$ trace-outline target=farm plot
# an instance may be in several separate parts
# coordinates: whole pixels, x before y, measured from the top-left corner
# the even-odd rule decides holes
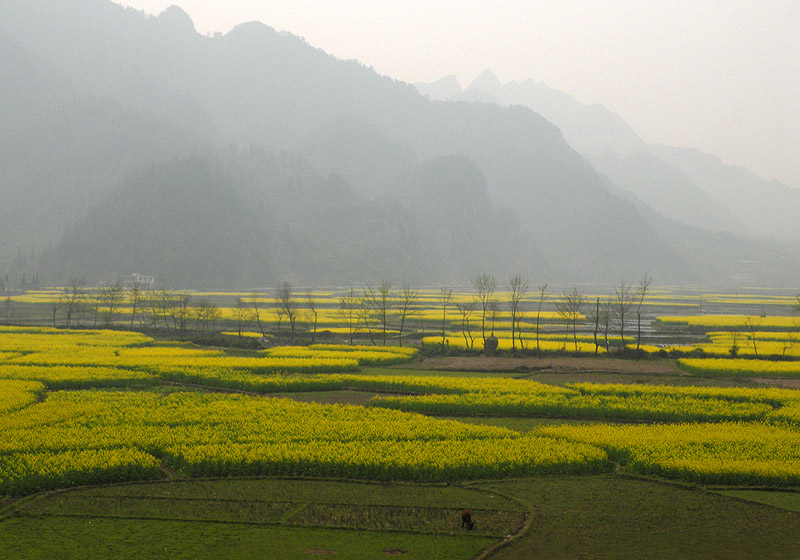
[[[790,390],[574,383],[558,386],[502,377],[406,375],[316,371],[342,361],[374,363],[410,358],[412,349],[333,346],[273,349],[230,356],[220,350],[204,350],[181,343],[157,343],[143,336],[97,331],[51,331],[26,329],[6,331],[0,341],[0,350],[15,354],[0,365],[0,493],[11,495],[82,484],[160,478],[173,473],[187,477],[276,475],[419,481],[466,480],[554,474],[598,473],[612,469],[609,456],[629,471],[693,481],[788,485],[798,483],[800,459],[796,440],[800,423],[800,393]],[[382,393],[361,406],[303,403],[294,400],[167,389],[159,386],[165,379],[265,393],[361,390]],[[430,417],[457,416],[603,420],[663,424],[631,427],[585,424],[586,432],[572,432],[554,423],[517,430]],[[740,449],[725,433],[737,433],[750,447]],[[120,385],[127,390],[107,390]]]
[[[0,542],[6,551],[13,551],[15,558],[68,557],[80,547],[118,550],[124,556],[127,549],[147,558],[166,553],[171,557],[212,558],[226,557],[303,558],[322,552],[344,558],[377,558],[401,555],[405,558],[471,558],[488,546],[521,529],[527,514],[525,506],[493,492],[456,486],[360,483],[339,481],[270,479],[236,479],[228,480],[191,480],[119,485],[63,491],[39,496],[12,508],[13,517],[0,520]],[[460,512],[469,507],[479,524],[472,532],[461,528]],[[151,544],[156,537],[162,538],[157,549]]]
[[[614,425],[594,425],[543,427],[532,432],[598,446],[606,450],[611,458],[619,461],[634,472],[704,484],[800,486],[800,432],[787,428],[754,423],[687,424],[626,426]]]
[[[0,417],[0,427],[4,434],[0,450],[0,493],[16,494],[91,482],[130,480],[157,477],[160,461],[188,476],[275,475],[300,476],[328,476],[391,480],[449,480],[569,472],[597,472],[609,468],[604,453],[596,448],[552,439],[526,436],[500,428],[474,426],[373,407],[307,404],[285,399],[267,399],[242,396],[195,393],[160,394],[156,392],[72,391],[50,393],[45,400]]]

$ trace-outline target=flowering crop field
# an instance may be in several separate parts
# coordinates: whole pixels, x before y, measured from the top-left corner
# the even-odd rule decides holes
[[[193,375],[200,371],[216,374],[239,373],[267,374],[278,373],[312,373],[357,371],[359,366],[392,363],[401,363],[412,359],[416,351],[408,348],[341,346],[316,345],[312,347],[297,347],[279,348],[247,355],[228,355],[224,351],[198,348],[184,343],[156,343],[151,339],[136,332],[38,329],[24,327],[19,329],[7,328],[0,332],[0,377],[26,378],[21,366],[38,368],[29,379],[41,379],[49,368],[52,372],[51,378],[76,379],[87,376],[80,373],[80,368],[106,368],[87,371],[92,378],[103,374],[106,378],[129,379],[143,379],[162,374],[173,377],[181,372]],[[110,374],[111,369],[121,370],[117,375]]]
[[[731,484],[800,486],[800,431],[758,423],[685,424],[624,426],[615,425],[565,426],[541,428],[537,433],[602,447],[614,458],[635,472],[705,484]]]
[[[0,416],[4,437],[0,445],[0,492],[7,494],[23,493],[59,486],[158,477],[161,462],[188,476],[267,475],[325,476],[360,478],[412,480],[441,480],[566,473],[599,472],[608,469],[605,453],[598,448],[545,437],[530,437],[502,428],[475,426],[384,409],[341,405],[313,405],[289,400],[197,393],[179,393],[92,391],[51,392],[42,403],[33,403],[34,387],[13,387],[13,391],[17,409]]]
[[[568,418],[604,418],[637,421],[684,422],[714,422],[734,420],[769,420],[779,411],[796,407],[800,402],[800,394],[795,390],[652,386],[579,383],[559,387],[518,380],[514,386],[506,385],[505,390],[497,390],[506,383],[499,379],[495,384],[484,383],[475,390],[443,392],[434,388],[427,394],[412,396],[376,396],[373,401],[382,406],[430,414],[447,415],[542,416]],[[447,385],[443,377],[440,384]]]
[[[0,330],[0,494],[24,494],[47,488],[165,477],[165,469],[189,477],[244,475],[318,476],[390,480],[431,481],[605,472],[613,468],[610,459],[633,472],[707,483],[797,485],[800,481],[800,391],[772,388],[685,387],[586,383],[549,385],[523,379],[424,375],[368,375],[357,372],[361,364],[388,364],[413,359],[415,349],[329,345],[276,348],[233,355],[177,342],[157,342],[141,334],[115,331],[59,330],[25,327]],[[310,404],[287,399],[163,389],[165,380],[270,394],[351,389],[381,393],[364,406]],[[448,415],[614,420],[637,423],[632,426],[591,423],[582,427],[542,426],[524,434],[511,429],[432,417]]]
[[[800,361],[777,361],[746,359],[729,359],[721,358],[699,359],[681,358],[678,365],[686,371],[697,374],[710,376],[765,377],[800,377]]]
[[[677,316],[661,316],[656,318],[656,322],[667,325],[713,328],[723,328],[730,329],[737,328],[743,331],[747,324],[748,316],[742,315],[721,315]],[[752,319],[756,321],[758,328],[786,329],[791,328],[798,328],[799,318],[795,316],[771,316],[767,317],[756,317]]]
[[[575,347],[572,340],[566,338],[563,334],[550,337],[542,336],[539,341],[539,348],[544,351],[551,351],[575,353]],[[577,354],[594,354],[597,348],[598,354],[606,351],[599,338],[597,347],[592,343],[585,341],[586,336],[578,337]],[[462,336],[451,333],[443,338],[446,347],[464,350],[468,348],[467,340]],[[427,336],[422,339],[422,344],[431,347],[442,346],[442,336]],[[509,350],[513,347],[510,332],[507,337],[498,337],[498,350]],[[538,346],[535,337],[526,333],[523,339],[524,348],[534,349]],[[482,350],[484,345],[479,332],[474,334],[472,349]],[[516,339],[516,347],[520,348],[520,341]]]
[[[408,361],[417,353],[415,348],[390,347],[344,346],[342,345],[320,345],[305,347],[279,347],[263,351],[264,354],[270,357],[285,358],[296,358],[339,359],[357,359],[359,365],[387,365],[403,363]]]

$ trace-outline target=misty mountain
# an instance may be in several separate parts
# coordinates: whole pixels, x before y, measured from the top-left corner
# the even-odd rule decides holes
[[[691,148],[675,148],[656,144],[648,145],[617,115],[600,105],[585,105],[568,95],[531,80],[502,84],[490,70],[486,70],[462,91],[454,77],[450,76],[429,84],[415,84],[420,91],[434,99],[471,100],[495,103],[505,106],[519,104],[531,108],[558,126],[571,146],[591,159],[596,169],[611,178],[614,183],[633,194],[666,217],[689,225],[733,234],[796,241],[800,241],[800,224],[794,217],[800,206],[800,191],[774,181],[764,181],[743,167],[726,165],[715,156]]]
[[[778,181],[766,181],[744,167],[725,164],[717,157],[692,148],[677,148],[656,144],[648,146],[647,151],[686,175],[698,186],[717,200],[721,201],[746,228],[760,237],[788,241],[800,241],[800,189],[790,187]]]
[[[654,229],[659,234],[672,240],[675,248],[684,256],[687,277],[704,278],[706,282],[717,282],[721,278],[733,285],[745,285],[749,283],[760,286],[775,285],[794,285],[800,266],[800,248],[797,243],[765,240],[692,226],[687,226],[684,222],[666,218],[631,192],[616,186],[609,181],[609,188],[635,207]]]
[[[551,88],[544,83],[527,80],[521,82],[511,81],[503,85],[491,70],[486,69],[462,91],[454,76],[449,76],[429,84],[414,84],[420,92],[434,99],[458,101],[476,101],[499,104],[504,106],[521,105],[532,109],[560,128],[568,144],[580,153],[594,155],[610,148],[625,156],[645,148],[645,143],[621,117],[599,104],[586,105],[565,93]]]
[[[207,140],[182,130],[147,112],[127,107],[114,100],[74,92],[70,80],[10,40],[0,37],[0,55],[4,78],[0,87],[0,102],[3,125],[0,129],[0,188],[4,196],[0,210],[0,235],[6,247],[40,247],[53,240],[95,204],[99,195],[106,194],[131,170],[151,162],[199,150]]]
[[[706,230],[724,232],[737,232],[741,237],[752,232],[728,210],[720,204],[705,191],[700,189],[682,172],[647,152],[637,152],[621,158],[611,150],[605,150],[600,156],[591,159],[596,168],[600,170],[618,187],[633,194],[650,207],[657,210],[665,218]]]
[[[217,156],[178,159],[130,173],[116,189],[65,234],[61,241],[41,259],[43,268],[49,275],[66,278],[84,276],[112,281],[117,277],[145,270],[153,273],[161,284],[206,287],[221,286],[243,288],[289,280],[295,283],[358,283],[388,277],[400,282],[413,282],[421,278],[469,278],[485,270],[501,273],[505,264],[515,256],[513,248],[493,250],[494,246],[511,239],[523,246],[512,221],[499,230],[487,225],[485,215],[492,213],[481,174],[472,162],[457,157],[426,162],[413,172],[416,181],[406,184],[408,205],[389,199],[372,201],[359,194],[338,176],[321,177],[299,155],[286,152],[274,153],[254,148],[246,152],[233,150]],[[431,198],[427,213],[415,211],[417,194]],[[444,221],[441,216],[456,198],[463,203]]]
[[[235,187],[238,177],[222,168],[201,160],[177,160],[132,173],[109,195],[82,220],[67,231],[60,243],[43,257],[45,268],[51,276],[99,279],[113,282],[118,276],[156,270],[162,285],[240,286],[250,279],[265,276],[270,259],[270,242],[262,217],[245,202]]]
[[[232,283],[287,279],[323,283],[400,277],[420,282],[462,281],[481,270],[503,275],[515,270],[563,281],[592,281],[639,277],[645,270],[665,282],[701,281],[718,273],[712,264],[697,271],[675,233],[659,228],[565,141],[562,131],[531,108],[484,103],[432,101],[411,86],[380,75],[354,61],[338,60],[302,40],[259,23],[242,24],[225,35],[199,36],[187,15],[174,6],[155,18],[104,0],[8,0],[0,5],[0,35],[31,60],[41,61],[49,74],[63,78],[65,100],[46,111],[30,110],[20,122],[30,139],[19,144],[4,164],[22,200],[19,207],[63,218],[53,229],[75,223],[47,259],[53,269],[66,275],[69,262],[83,263],[86,270],[122,273],[133,265],[173,282],[200,283],[209,271],[190,260],[172,268],[165,255],[146,262],[121,235],[108,235],[116,244],[88,243],[91,236],[115,226],[114,209],[152,187],[151,196],[170,197],[169,176],[187,192],[202,173],[187,169],[175,176],[170,161],[193,161],[207,168],[214,181],[197,187],[197,213],[214,225],[209,234],[222,236],[219,244],[170,241],[171,230],[150,222],[146,208],[132,208],[128,231],[153,236],[173,251],[226,251],[232,260],[210,258],[214,268],[229,263],[230,273],[208,277]],[[242,224],[250,224],[259,248],[232,252],[229,243],[245,234],[237,224],[224,225],[226,212]],[[224,205],[210,193],[229,186],[232,205]],[[257,257],[268,263],[266,272],[244,264],[244,260]],[[619,123],[613,123],[629,142],[636,143]],[[261,223],[249,217],[248,210],[258,209]],[[21,83],[31,81],[25,73],[14,78]]]

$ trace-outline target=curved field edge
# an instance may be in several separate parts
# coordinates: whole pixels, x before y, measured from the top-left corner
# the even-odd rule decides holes
[[[493,553],[490,558],[504,560],[535,558],[561,559],[592,558],[600,560],[631,560],[645,558],[672,560],[691,558],[716,559],[738,558],[746,560],[791,558],[800,555],[800,542],[795,538],[800,525],[800,514],[714,494],[696,488],[617,476],[544,478],[478,483],[481,487],[513,495],[532,510],[531,528],[517,540]]]
[[[264,479],[230,479],[121,484],[43,493],[25,503],[36,510],[0,520],[0,547],[21,560],[85,557],[87,549],[116,558],[164,557],[179,558],[302,558],[335,552],[337,558],[379,558],[399,555],[404,558],[447,559],[495,558],[506,559],[541,557],[560,559],[586,558],[631,560],[635,558],[721,558],[766,559],[796,557],[800,554],[800,515],[683,486],[608,475],[479,481],[454,486],[358,482]],[[81,493],[85,498],[150,497],[165,501],[162,510],[183,499],[228,500],[262,498],[253,487],[266,481],[272,493],[285,485],[285,493],[269,495],[280,506],[289,494],[294,500],[284,511],[296,511],[310,500],[346,503],[355,507],[381,505],[417,505],[420,513],[427,507],[447,509],[452,531],[447,535],[424,535],[419,526],[425,521],[422,514],[407,516],[416,532],[359,530],[338,528],[263,525],[276,520],[257,518],[238,523],[195,520],[123,519],[116,517],[73,517],[56,508],[75,507],[77,503],[58,504],[63,497]],[[499,507],[528,511],[526,530],[508,539],[489,538],[459,529],[458,507],[489,511],[498,508],[496,499],[502,495],[515,499]],[[479,490],[472,502],[465,503],[467,490]],[[478,528],[485,518],[477,514]],[[341,489],[351,488],[347,498]]]
[[[190,533],[210,547],[199,550],[191,543],[169,541],[168,556],[183,558],[245,557],[282,558],[308,557],[309,551],[325,551],[346,558],[373,558],[398,554],[408,558],[471,558],[508,534],[519,530],[526,514],[524,505],[487,490],[456,485],[392,484],[358,481],[303,479],[250,478],[244,479],[209,479],[117,484],[46,492],[20,501],[14,508],[13,517],[0,518],[0,546],[12,541],[18,548],[16,558],[73,557],[74,549],[62,546],[63,531],[71,530],[70,541],[108,551],[122,543],[144,557],[151,557],[148,543],[167,526]],[[249,546],[242,548],[240,542],[220,543],[215,537],[219,532],[233,534],[261,534],[260,539],[242,538]],[[479,523],[473,532],[460,527],[460,512],[463,507],[471,508]],[[123,539],[106,531],[111,528],[138,535],[142,542]],[[280,556],[275,555],[270,543],[282,543]]]
[[[374,407],[311,404],[289,400],[203,393],[173,393],[109,391],[51,392],[46,399],[0,419],[4,436],[0,443],[0,494],[24,494],[45,489],[104,482],[159,478],[165,466],[189,477],[263,475],[337,477],[384,480],[437,481],[545,474],[590,473],[607,471],[611,467],[604,452],[596,447],[549,437],[528,436],[500,427],[478,426]]]
[[[604,449],[612,460],[617,461],[629,472],[705,485],[733,485],[795,487],[800,486],[800,433],[790,427],[752,422],[727,422],[716,424],[684,423],[680,424],[632,425],[591,424],[578,425],[544,426],[530,432],[599,446]]]

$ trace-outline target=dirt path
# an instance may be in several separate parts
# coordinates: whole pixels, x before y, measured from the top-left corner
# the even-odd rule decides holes
[[[630,360],[610,358],[538,357],[514,358],[482,356],[468,357],[439,357],[427,358],[414,365],[420,369],[455,371],[487,371],[520,372],[583,373],[591,372],[680,376],[687,375],[678,368],[675,360]]]
[[[800,389],[800,379],[774,378],[754,378],[755,382],[769,386],[787,388]]]

